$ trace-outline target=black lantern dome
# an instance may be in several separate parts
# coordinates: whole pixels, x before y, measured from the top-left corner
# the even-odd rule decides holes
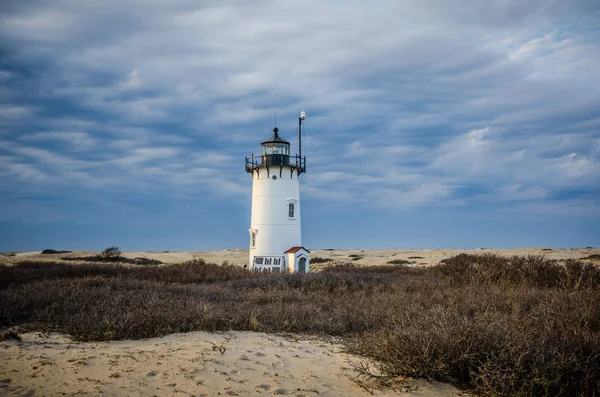
[[[262,164],[268,166],[284,166],[289,165],[290,143],[286,140],[278,135],[278,130],[275,126],[273,130],[273,135],[268,139],[261,143]]]

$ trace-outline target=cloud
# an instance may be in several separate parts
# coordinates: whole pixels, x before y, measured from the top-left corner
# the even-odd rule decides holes
[[[528,211],[527,203],[538,203],[552,213],[552,206],[575,200],[592,210],[599,190],[600,100],[595,88],[600,85],[598,6],[594,1],[465,1],[449,3],[441,0],[360,2],[356,1],[223,2],[215,3],[184,1],[150,3],[60,0],[23,2],[0,15],[0,29],[7,61],[1,62],[2,96],[9,103],[0,109],[4,182],[68,184],[105,190],[126,186],[144,191],[170,191],[174,195],[200,193],[208,200],[223,196],[237,201],[251,185],[243,170],[243,157],[259,150],[258,143],[270,134],[275,111],[282,134],[294,142],[298,109],[307,110],[305,150],[309,167],[302,193],[310,198],[380,210],[412,209],[421,206],[511,205]]]
[[[16,120],[21,119],[26,116],[30,113],[29,109],[24,107],[14,106],[0,106],[0,122],[8,120]]]
[[[30,142],[62,142],[72,147],[76,150],[81,150],[83,151],[93,149],[98,147],[98,140],[93,137],[89,134],[82,132],[54,131],[45,131],[43,132],[32,133],[19,137],[20,140]]]

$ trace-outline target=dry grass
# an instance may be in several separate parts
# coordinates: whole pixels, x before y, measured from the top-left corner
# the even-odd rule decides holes
[[[459,255],[430,270],[441,275],[438,280],[414,291],[404,310],[396,312],[384,329],[352,340],[350,350],[377,360],[376,372],[392,378],[399,375],[429,378],[466,386],[486,395],[556,396],[563,395],[600,395],[600,270],[596,267],[574,261],[567,262],[564,266],[547,261],[541,257],[524,257],[502,258],[490,255]]]
[[[351,264],[331,266],[321,273],[301,275],[266,275],[248,272],[237,267],[212,265],[198,260],[179,265],[134,267],[109,264],[72,265],[31,262],[0,269],[0,327],[21,326],[25,330],[65,331],[82,340],[134,339],[195,330],[245,330],[336,335],[344,337],[349,351],[374,359],[380,380],[406,375],[451,382],[488,395],[556,396],[561,395],[600,395],[600,270],[593,265],[577,261],[553,262],[538,256],[505,258],[492,255],[458,255],[433,268],[412,268],[404,266],[357,267]]]
[[[332,258],[314,257],[312,258],[310,258],[310,262],[311,266],[313,264],[328,263],[333,261],[333,259]]]

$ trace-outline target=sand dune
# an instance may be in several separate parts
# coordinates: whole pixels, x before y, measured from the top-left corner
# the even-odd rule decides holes
[[[193,332],[146,340],[91,343],[74,342],[64,335],[32,333],[24,334],[21,342],[0,342],[0,396],[18,395],[139,396],[219,396],[279,395],[302,396],[365,396],[372,395],[387,396],[398,395],[408,387],[412,389],[411,395],[417,397],[452,396],[461,395],[460,391],[449,385],[416,380],[384,390],[373,390],[360,386],[350,378],[356,375],[351,365],[360,359],[341,352],[341,346],[332,341],[289,337],[248,332],[215,333]]]

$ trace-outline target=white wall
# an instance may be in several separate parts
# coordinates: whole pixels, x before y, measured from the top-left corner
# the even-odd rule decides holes
[[[295,259],[296,253],[288,253],[287,255],[286,253],[287,266],[287,270],[289,273],[293,273],[295,270]]]
[[[250,247],[249,268],[252,268],[254,256],[282,256],[285,251],[294,246],[301,246],[301,222],[299,181],[295,171],[291,176],[291,167],[283,167],[281,174],[280,167],[270,167],[268,176],[265,168],[261,168],[259,172],[253,173],[251,223],[250,228],[257,231],[255,248]],[[293,220],[288,217],[288,205],[291,199],[295,205]],[[272,179],[274,174],[278,179]]]

